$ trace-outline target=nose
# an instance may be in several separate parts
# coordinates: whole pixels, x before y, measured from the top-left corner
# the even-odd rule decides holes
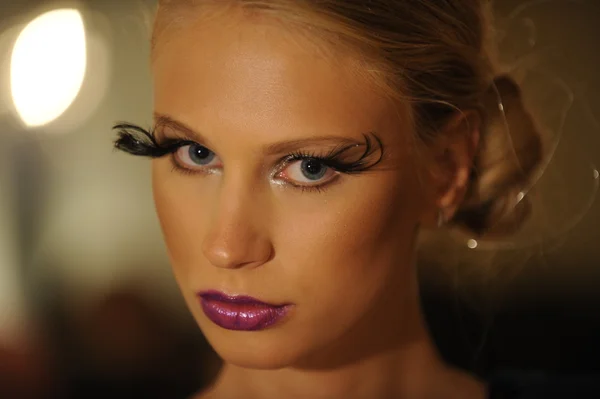
[[[215,205],[208,232],[202,243],[202,251],[207,260],[215,267],[227,269],[234,269],[260,266],[271,259],[274,251],[271,241],[265,228],[265,209],[261,209],[261,205],[255,196],[248,192],[244,194],[238,189],[232,187],[228,188],[222,186],[217,204]]]

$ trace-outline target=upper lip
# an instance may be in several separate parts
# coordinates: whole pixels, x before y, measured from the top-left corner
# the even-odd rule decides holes
[[[210,300],[235,304],[247,304],[260,305],[272,307],[279,307],[288,305],[286,304],[274,304],[268,303],[246,295],[231,295],[221,292],[213,290],[208,291],[202,291],[197,294],[202,298],[206,300]]]

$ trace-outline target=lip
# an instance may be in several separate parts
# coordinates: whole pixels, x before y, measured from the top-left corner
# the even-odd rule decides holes
[[[275,324],[283,319],[289,311],[291,306],[290,304],[283,304],[279,305],[266,303],[252,297],[243,295],[228,295],[218,291],[202,291],[197,294],[201,304],[202,309],[205,314],[212,322],[221,327],[228,330],[241,331],[257,331],[265,329]]]

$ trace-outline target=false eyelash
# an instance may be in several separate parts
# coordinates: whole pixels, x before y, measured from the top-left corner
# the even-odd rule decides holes
[[[324,156],[320,156],[313,153],[300,152],[296,152],[284,157],[283,162],[287,164],[296,160],[314,159],[339,172],[347,174],[357,174],[368,170],[380,163],[383,158],[383,144],[379,138],[373,134],[370,135],[375,139],[375,146],[369,135],[364,135],[365,141],[365,150],[357,160],[350,162],[340,161],[339,157],[350,150],[358,146],[355,144],[350,144],[342,145],[332,150]],[[377,152],[378,156],[374,157]]]
[[[324,156],[298,152],[286,156],[281,160],[285,163],[309,158],[318,160],[327,166],[339,172],[347,174],[354,174],[366,171],[380,163],[383,158],[384,152],[383,142],[374,134],[364,134],[364,151],[357,160],[350,162],[340,161],[339,157],[349,150],[356,148],[357,144],[345,144],[333,149]],[[127,123],[114,125],[113,130],[117,131],[117,138],[114,143],[115,148],[135,156],[140,156],[154,158],[160,158],[174,152],[181,146],[197,144],[191,141],[175,139],[167,140],[163,143],[157,143],[153,130],[147,130],[139,126]]]
[[[135,156],[140,156],[154,158],[160,158],[176,151],[179,147],[195,143],[190,141],[178,140],[168,140],[160,144],[156,141],[153,130],[149,131],[145,129],[135,125],[127,123],[122,123],[114,126],[113,129],[117,131],[117,138],[114,143],[115,148]]]

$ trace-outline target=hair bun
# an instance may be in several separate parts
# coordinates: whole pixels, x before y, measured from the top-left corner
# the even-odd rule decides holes
[[[503,235],[513,233],[524,223],[532,208],[527,198],[521,198],[520,193],[529,186],[532,175],[541,161],[543,154],[540,130],[531,114],[526,108],[519,85],[509,75],[500,75],[494,79],[493,83],[485,93],[483,100],[483,125],[479,150],[475,160],[470,187],[464,202],[452,221],[456,225],[467,229],[479,236],[486,235]]]

